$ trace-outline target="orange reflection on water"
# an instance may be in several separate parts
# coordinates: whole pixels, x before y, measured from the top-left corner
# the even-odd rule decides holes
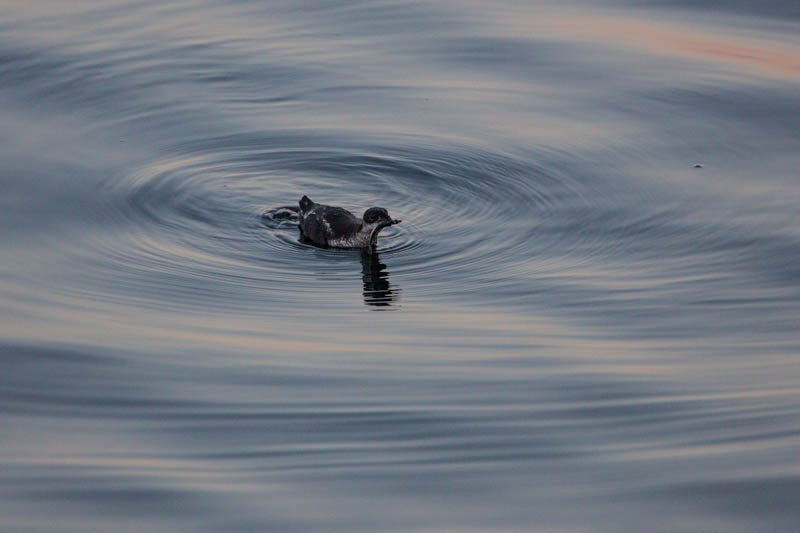
[[[697,59],[722,61],[769,71],[773,73],[791,76],[800,76],[800,50],[793,50],[786,45],[744,37],[711,33],[699,27],[682,28],[673,23],[655,23],[648,21],[629,19],[593,18],[588,19],[577,18],[574,22],[585,32],[598,37],[611,38],[629,46],[645,48],[649,51],[660,52],[671,52]]]
[[[707,26],[691,22],[679,22],[667,19],[657,21],[632,17],[627,13],[612,14],[608,10],[593,12],[584,9],[579,11],[561,10],[549,13],[531,12],[522,17],[520,12],[511,11],[498,14],[500,24],[520,35],[535,36],[567,41],[587,41],[608,46],[618,46],[668,56],[682,56],[690,59],[721,62],[734,66],[757,70],[768,74],[793,77],[800,76],[800,45],[794,42],[734,34],[728,27]]]

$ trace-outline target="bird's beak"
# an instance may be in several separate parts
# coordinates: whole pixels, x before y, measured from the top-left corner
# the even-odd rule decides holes
[[[381,228],[389,227],[389,226],[400,223],[402,221],[398,219],[387,219],[389,220],[384,220],[378,223],[378,227]]]

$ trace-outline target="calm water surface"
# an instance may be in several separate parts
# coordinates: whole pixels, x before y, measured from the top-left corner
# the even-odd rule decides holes
[[[797,531],[800,520],[800,36],[798,2],[640,2],[126,1],[6,1],[0,3],[0,523],[2,531],[504,531]],[[319,249],[299,243],[293,207],[302,195],[358,211],[379,204],[404,223],[383,233],[375,254]]]

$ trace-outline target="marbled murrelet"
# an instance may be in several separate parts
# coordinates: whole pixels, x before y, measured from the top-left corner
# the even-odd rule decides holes
[[[320,246],[326,246],[340,248],[366,248],[375,246],[379,232],[385,227],[402,222],[390,217],[386,209],[379,207],[373,207],[366,210],[361,220],[344,208],[313,203],[306,195],[300,201],[299,226],[302,236],[309,241]]]

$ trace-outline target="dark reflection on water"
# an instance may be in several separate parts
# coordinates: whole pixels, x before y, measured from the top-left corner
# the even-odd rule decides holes
[[[389,273],[386,269],[386,265],[380,262],[380,255],[377,251],[365,250],[361,255],[363,282],[363,289],[364,303],[369,306],[373,306],[383,308],[393,306],[399,298],[400,289],[391,285],[389,278]]]
[[[5,2],[0,13],[0,526],[2,531],[796,531],[800,436],[800,224],[799,55],[795,2],[679,2],[455,2],[146,2]],[[375,251],[320,249],[298,241],[296,202],[303,194],[355,210],[379,204],[404,222],[382,232]]]

